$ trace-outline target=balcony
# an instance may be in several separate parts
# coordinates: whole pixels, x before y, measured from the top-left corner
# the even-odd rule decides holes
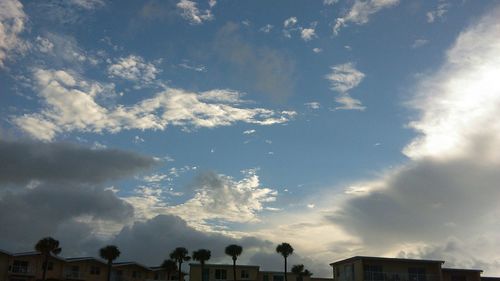
[[[440,281],[440,275],[434,274],[410,274],[403,272],[380,272],[364,271],[364,281]]]
[[[35,271],[33,267],[27,266],[15,266],[15,265],[10,267],[8,273],[14,275],[35,275]]]

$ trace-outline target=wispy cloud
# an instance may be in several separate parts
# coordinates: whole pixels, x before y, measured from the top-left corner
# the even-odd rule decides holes
[[[365,74],[360,71],[356,69],[355,64],[351,62],[343,64],[337,65],[331,67],[331,72],[324,77],[331,82],[331,89],[338,92],[339,94],[335,100],[342,105],[336,109],[357,110],[363,110],[366,108],[362,106],[360,101],[351,97],[348,92],[352,89],[358,86],[364,78]]]
[[[10,53],[23,46],[23,42],[18,36],[24,31],[26,22],[28,18],[24,12],[22,3],[16,0],[5,0],[0,2],[0,67],[3,67],[9,53]]]
[[[115,63],[109,65],[108,70],[108,75],[111,77],[115,77],[131,81],[140,84],[144,85],[152,82],[156,79],[156,75],[161,71],[152,63],[145,62],[143,58],[139,56],[134,55],[130,55],[127,57],[122,57],[117,59]]]
[[[428,44],[429,40],[420,38],[418,39],[416,39],[410,47],[414,49],[419,48],[427,44]]]
[[[151,98],[145,99],[133,105],[118,105],[107,107],[96,102],[100,96],[105,95],[110,91],[114,91],[114,86],[86,80],[66,71],[38,69],[34,71],[35,86],[39,92],[39,96],[46,105],[40,112],[13,117],[13,122],[27,133],[35,138],[47,141],[54,139],[58,133],[75,131],[100,133],[105,131],[110,132],[133,129],[150,130],[164,130],[168,125],[179,126],[186,129],[193,128],[208,128],[231,125],[237,122],[242,122],[263,125],[270,125],[288,122],[296,113],[292,111],[285,111],[279,112],[262,108],[243,108],[238,106],[245,103],[240,93],[228,90],[215,90],[197,93],[173,88],[168,88]]]
[[[304,28],[302,29],[301,30],[301,38],[305,41],[309,41],[313,39],[317,36],[315,32],[315,28]]]
[[[274,26],[270,24],[266,24],[266,25],[260,28],[259,31],[266,33],[267,33],[271,32]]]
[[[439,19],[443,18],[444,16],[448,11],[451,6],[451,4],[444,0],[439,0],[437,7],[433,10],[426,13],[427,21],[428,23],[432,23]]]
[[[177,4],[177,8],[181,9],[181,16],[190,22],[189,23],[194,25],[201,24],[206,21],[209,21],[214,19],[210,9],[207,9],[203,11],[199,10],[196,2],[188,0],[180,0]],[[216,1],[211,0],[209,3],[210,8],[216,5]]]
[[[359,25],[367,24],[371,16],[376,13],[383,9],[388,8],[395,6],[399,4],[399,0],[369,0],[365,1],[361,0],[355,0],[353,4],[345,16],[337,18],[335,22],[333,27],[333,31],[334,35],[338,34],[341,28],[348,25],[349,23],[353,23]]]

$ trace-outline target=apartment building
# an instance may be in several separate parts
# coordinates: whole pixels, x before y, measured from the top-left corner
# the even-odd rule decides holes
[[[189,264],[190,268],[189,274],[190,278],[190,281],[215,281],[230,280],[234,280],[233,274],[233,266],[229,264],[205,264],[204,269],[202,275],[201,269],[201,265],[192,263],[193,264]],[[259,276],[259,266],[247,265],[236,265],[236,276],[238,281],[260,281]]]
[[[149,267],[136,262],[121,262],[113,264],[113,268],[111,276],[111,281],[141,281],[153,279],[154,275],[152,270]]]
[[[261,271],[259,275],[259,281],[283,281],[285,280],[284,275],[284,273],[279,271]],[[308,276],[297,276],[297,275],[290,272],[288,272],[287,275],[287,280],[290,281],[310,281],[312,277]]]
[[[11,258],[12,254],[6,251],[0,250],[0,281],[7,281],[7,275],[9,264],[10,256]]]
[[[441,273],[441,267],[444,261],[436,260],[403,259],[395,258],[369,257],[363,256],[356,256],[329,264],[333,270],[333,276],[336,281],[442,281]]]
[[[107,281],[107,272],[108,270],[107,265],[104,261],[91,257],[82,257],[78,258],[66,258],[66,264],[64,274],[64,279],[69,280],[74,280],[97,281]]]
[[[474,269],[464,269],[446,268],[442,268],[442,281],[481,281],[481,276],[482,270]]]

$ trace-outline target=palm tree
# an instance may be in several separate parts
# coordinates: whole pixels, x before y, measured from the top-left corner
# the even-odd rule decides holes
[[[284,258],[284,280],[287,281],[287,259],[289,255],[293,254],[294,248],[288,243],[283,242],[276,247],[276,252],[281,254]]]
[[[306,276],[311,276],[312,274],[313,273],[306,269],[304,271],[304,265],[302,264],[296,264],[298,265],[293,265],[291,271],[293,273],[296,275],[297,275],[298,281],[303,281],[303,277]]]
[[[108,269],[107,276],[107,281],[110,281],[111,277],[112,265],[113,261],[119,257],[120,256],[120,252],[117,246],[113,245],[107,245],[99,250],[99,254],[101,258],[107,260]]]
[[[38,241],[35,246],[35,250],[41,253],[43,257],[44,260],[43,265],[43,271],[42,280],[45,281],[46,279],[46,273],[48,266],[49,257],[53,254],[54,255],[58,255],[61,251],[62,250],[59,246],[59,241],[51,237],[45,237]]]
[[[168,260],[164,260],[161,266],[166,272],[167,274],[167,279],[165,280],[170,280],[171,273],[177,270],[177,265],[175,261],[171,259],[166,259]]]
[[[226,247],[225,250],[226,255],[228,255],[232,257],[233,263],[233,277],[234,281],[236,281],[237,280],[236,275],[236,261],[238,256],[242,254],[243,249],[242,247],[238,245],[233,244]]]
[[[203,277],[204,277],[204,270],[205,262],[209,260],[211,257],[211,251],[206,249],[200,249],[198,250],[193,252],[192,257],[194,258],[192,259],[200,262],[201,272],[201,281],[205,281]]]
[[[170,254],[170,258],[178,263],[178,280],[180,281],[182,272],[181,269],[182,264],[184,261],[188,261],[192,258],[189,256],[188,255],[188,251],[186,248],[182,247],[176,247]]]

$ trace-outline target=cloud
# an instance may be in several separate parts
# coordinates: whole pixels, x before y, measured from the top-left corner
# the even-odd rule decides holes
[[[491,199],[500,197],[498,186],[500,163],[500,126],[495,121],[500,114],[500,85],[496,82],[500,72],[500,39],[497,35],[500,31],[500,8],[497,7],[461,33],[446,53],[446,59],[440,69],[423,77],[418,84],[414,98],[409,102],[409,106],[418,112],[418,116],[408,125],[419,133],[404,150],[410,161],[385,173],[381,178],[360,184],[365,189],[361,193],[353,194],[339,206],[338,210],[326,217],[363,240],[365,254],[382,253],[411,257],[449,258],[453,266],[479,266],[491,274],[498,274],[499,254],[493,250],[500,244],[497,234],[500,210],[496,201]]]
[[[195,25],[202,24],[203,22],[213,20],[213,16],[210,9],[208,9],[202,12],[198,8],[196,2],[188,0],[180,0],[177,4],[177,8],[181,9],[181,16],[185,19],[189,21],[189,23]],[[215,5],[216,1],[209,1],[209,5],[211,9]]]
[[[265,125],[284,123],[294,116],[296,112],[286,111],[279,112],[262,108],[242,108],[237,106],[246,103],[239,92],[218,89],[199,93],[190,92],[180,89],[168,88],[152,97],[129,106],[121,105],[106,107],[98,103],[98,99],[114,91],[114,85],[103,85],[94,81],[88,81],[74,74],[61,70],[55,70],[35,69],[34,76],[39,96],[46,105],[39,113],[28,114],[13,117],[12,121],[21,129],[36,139],[47,141],[53,140],[58,133],[75,131],[100,133],[105,131],[114,133],[123,130],[137,129],[146,130],[164,130],[169,125],[180,126],[187,129],[192,128],[209,128],[232,125],[237,122]]]
[[[360,101],[351,97],[348,92],[352,89],[356,87],[361,83],[365,76],[365,74],[360,71],[356,69],[355,64],[351,62],[337,65],[331,67],[332,72],[326,75],[325,78],[330,81],[331,85],[331,89],[338,92],[340,94],[336,97],[335,101],[342,105],[335,109],[354,110],[364,110],[365,108]]]
[[[339,2],[339,0],[324,0],[323,3],[325,5],[333,5]]]
[[[2,157],[0,164],[0,184],[27,184],[32,180],[54,182],[77,181],[81,183],[96,183],[121,178],[139,171],[151,168],[157,163],[153,158],[130,152],[111,149],[95,150],[69,143],[44,143],[24,141],[10,141],[0,140],[0,153]]]
[[[72,24],[79,23],[86,20],[88,15],[106,6],[106,2],[103,0],[70,0],[66,1],[49,0],[45,1],[38,1],[30,6],[38,11],[34,14],[37,18],[39,14],[44,16],[39,18],[42,20],[56,21],[62,24]]]
[[[290,28],[296,25],[298,21],[296,17],[291,17],[287,19],[286,19],[283,24],[284,27],[286,28]]]
[[[250,129],[252,130],[246,130],[242,133],[248,135],[256,133],[256,130],[254,129]]]
[[[438,19],[442,19],[444,16],[448,11],[448,10],[451,6],[451,4],[445,1],[441,0],[439,0],[439,2],[435,10],[430,11],[426,13],[427,21],[428,23],[432,23],[434,22]]]
[[[240,34],[240,28],[238,24],[229,22],[220,29],[215,36],[212,48],[220,60],[229,64],[230,79],[238,82],[253,90],[258,93],[262,93],[267,95],[276,101],[283,101],[293,93],[295,70],[295,60],[284,51],[277,49],[273,49],[266,46],[256,46],[246,41]]]
[[[312,49],[314,53],[319,53],[323,51],[321,48],[316,48],[318,47]]]
[[[22,3],[16,0],[5,0],[0,2],[0,68],[3,67],[7,58],[10,53],[15,51],[22,47],[23,42],[18,36],[25,30],[25,24],[28,18],[24,12]]]
[[[70,0],[69,2],[83,9],[88,10],[93,10],[101,7],[105,5],[105,2],[102,0]]]
[[[395,6],[399,4],[399,0],[369,0],[365,1],[361,0],[355,0],[353,4],[345,16],[337,18],[333,28],[333,31],[336,36],[339,33],[340,29],[346,26],[350,23],[353,23],[357,25],[361,25],[365,24],[369,22],[371,16],[376,13],[383,9],[388,8]]]
[[[270,24],[266,24],[266,25],[260,28],[259,31],[266,33],[267,33],[271,32],[274,27],[274,26]]]
[[[319,102],[310,102],[303,104],[310,109],[319,109],[321,106]]]
[[[112,77],[116,77],[131,81],[145,85],[153,82],[156,78],[156,76],[160,71],[155,65],[151,63],[145,62],[143,58],[139,56],[133,55],[129,55],[128,57],[124,57],[117,59],[115,63],[110,65],[108,68],[108,74]]]
[[[179,66],[186,69],[191,70],[198,72],[207,72],[207,67],[204,65],[191,65],[186,61],[182,63],[178,65]]]
[[[309,41],[318,36],[316,34],[314,28],[303,28],[301,31],[301,38],[305,41]]]
[[[410,47],[414,49],[419,48],[427,44],[428,44],[429,40],[420,38],[421,39],[416,39]]]

